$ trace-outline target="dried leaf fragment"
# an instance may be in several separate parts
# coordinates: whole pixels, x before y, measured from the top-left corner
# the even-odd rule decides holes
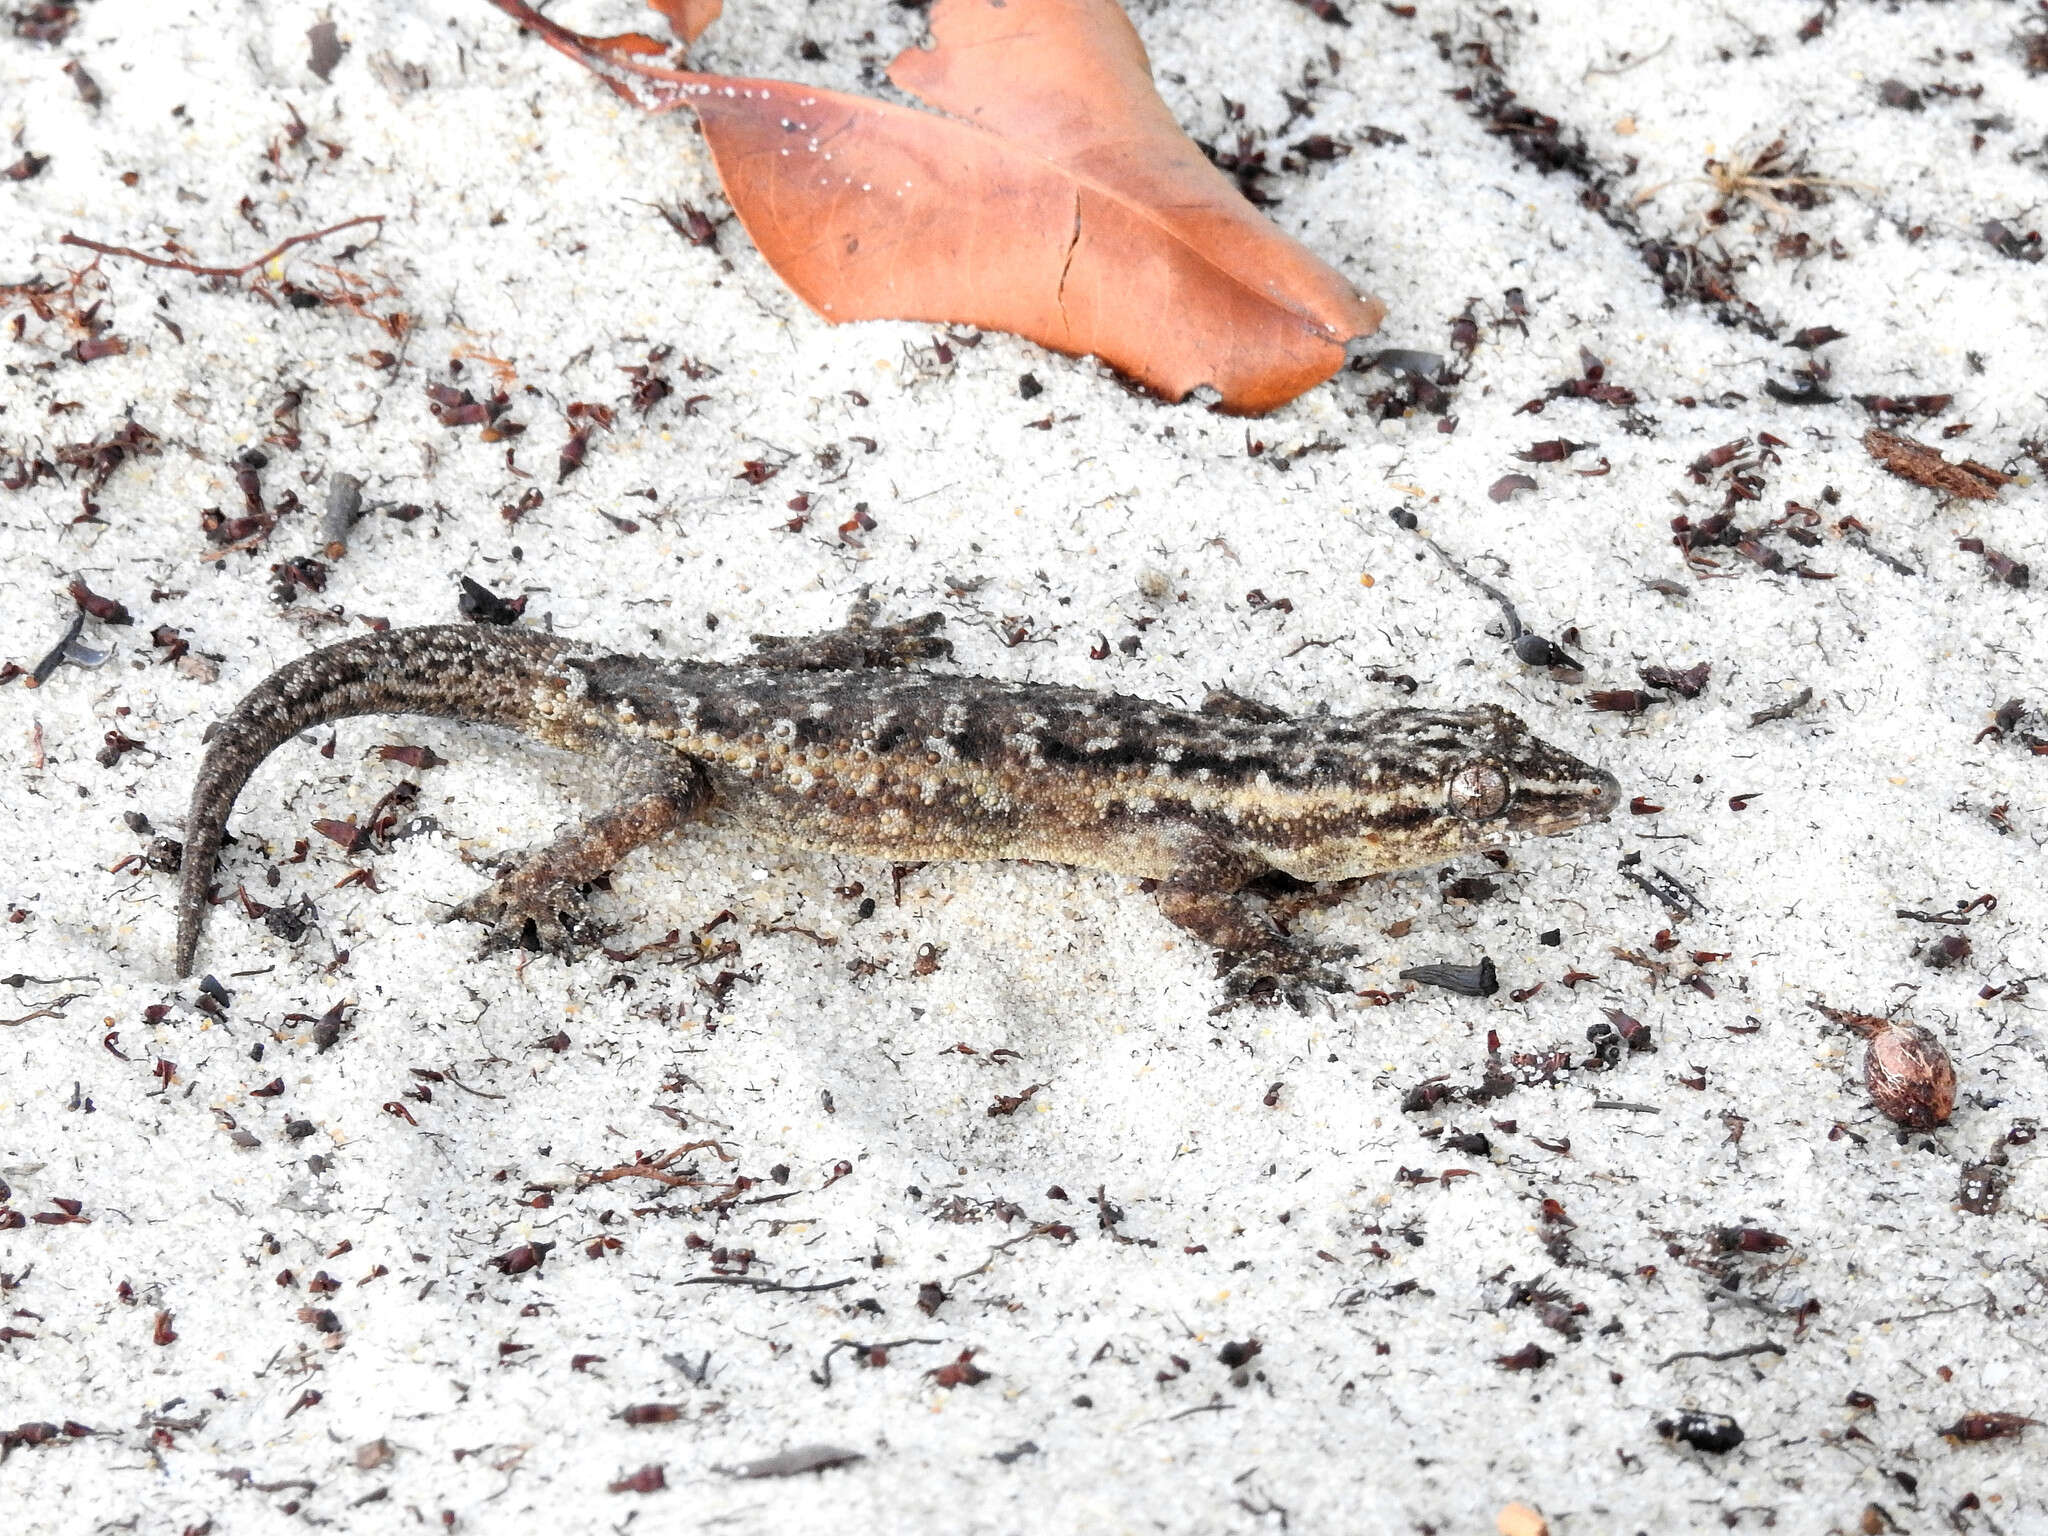
[[[1960,549],[1982,556],[1993,580],[2023,590],[2031,584],[2031,567],[1985,545],[1980,538],[1966,537],[1957,541]]]
[[[1990,500],[2013,478],[1971,459],[1951,464],[1939,451],[1908,437],[1873,428],[1862,439],[1867,452],[1892,474],[1934,490],[1942,491],[1965,499]]]
[[[1690,668],[1680,670],[1661,665],[1649,665],[1639,668],[1639,676],[1647,687],[1675,692],[1685,699],[1697,698],[1704,690],[1710,678],[1711,663],[1701,662]]]
[[[1785,344],[1791,347],[1809,351],[1836,340],[1844,339],[1848,334],[1831,325],[1804,327],[1794,334]]]
[[[972,1363],[975,1349],[963,1349],[955,1360],[925,1373],[939,1387],[948,1388],[977,1385],[989,1378],[990,1373]]]
[[[651,1493],[661,1491],[667,1487],[664,1468],[661,1464],[647,1464],[630,1474],[608,1484],[608,1491],[614,1493]]]
[[[1954,1424],[1936,1431],[1943,1436],[1962,1443],[1969,1443],[2021,1436],[2025,1428],[2039,1426],[2042,1421],[2009,1412],[1981,1412],[1962,1415]]]
[[[490,0],[646,111],[694,110],[729,200],[770,266],[826,320],[907,319],[1008,330],[1070,355],[1094,355],[1174,401],[1208,384],[1231,412],[1260,413],[1293,398],[1337,371],[1348,340],[1376,331],[1385,309],[1263,218],[1181,130],[1153,88],[1145,50],[1114,0],[938,0],[930,19],[935,47],[907,50],[890,66],[891,81],[952,117],[782,81],[668,70],[645,62],[635,45],[568,32],[519,0]]]
[[[1590,443],[1578,443],[1562,438],[1534,442],[1528,449],[1514,451],[1513,457],[1528,463],[1545,463],[1562,461],[1579,451],[1597,445]]]
[[[675,1422],[683,1416],[683,1410],[679,1405],[664,1403],[632,1404],[619,1413],[620,1420],[629,1425],[640,1425]]]

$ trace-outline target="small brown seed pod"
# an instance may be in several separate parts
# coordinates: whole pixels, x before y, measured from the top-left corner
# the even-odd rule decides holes
[[[1873,1103],[1886,1117],[1911,1130],[1928,1130],[1947,1122],[1954,1106],[1957,1076],[1947,1051],[1930,1031],[1916,1024],[1851,1014],[1843,1021],[1863,1035],[1867,1042],[1864,1070],[1865,1083]]]

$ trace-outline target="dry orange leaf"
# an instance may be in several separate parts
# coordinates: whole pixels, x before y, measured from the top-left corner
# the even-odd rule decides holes
[[[722,12],[722,0],[648,0],[649,6],[663,15],[686,45],[693,42]]]
[[[729,201],[772,268],[826,320],[908,319],[1008,330],[1070,355],[1093,354],[1174,401],[1206,383],[1233,412],[1269,411],[1327,378],[1343,363],[1345,342],[1376,331],[1385,308],[1264,219],[1181,131],[1154,89],[1142,44],[1114,0],[937,0],[930,18],[935,47],[907,50],[891,64],[890,79],[950,117],[783,81],[670,70],[644,61],[651,38],[592,38],[563,29],[519,0],[490,0],[646,111],[695,111]],[[683,9],[685,0],[649,0],[666,15]]]

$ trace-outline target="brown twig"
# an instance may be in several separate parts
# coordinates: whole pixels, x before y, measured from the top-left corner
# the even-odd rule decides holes
[[[164,258],[131,248],[109,245],[67,232],[61,239],[61,244],[85,248],[102,255],[130,258],[151,266],[181,271],[195,275],[225,278],[240,278],[261,267],[290,249],[360,225],[374,223],[381,227],[386,215],[370,215],[356,218],[322,229],[289,237],[270,250],[242,265],[235,267],[205,266],[178,258]]]
[[[798,1285],[793,1285],[760,1277],[721,1275],[710,1275],[685,1278],[675,1283],[680,1286],[703,1285],[736,1286],[760,1292],[799,1294],[834,1291],[856,1283],[857,1277],[849,1277],[835,1281]]]
[[[1722,1362],[1764,1354],[1773,1354],[1781,1357],[1787,1354],[1785,1347],[1773,1341],[1765,1341],[1717,1352],[1690,1350],[1674,1354],[1659,1362],[1655,1368],[1661,1370],[1679,1361],[1691,1359],[1698,1359],[1714,1362]]]
[[[89,994],[74,993],[64,995],[26,1015],[19,1018],[0,1019],[0,1026],[19,1026],[38,1019],[47,1018],[63,1019],[67,1016],[59,1011],[63,1006]]]
[[[611,1182],[624,1178],[645,1178],[671,1187],[694,1188],[712,1187],[712,1182],[667,1172],[668,1167],[691,1152],[708,1148],[722,1161],[731,1162],[735,1160],[716,1139],[706,1139],[690,1143],[650,1159],[585,1174],[581,1187]],[[738,1186],[729,1186],[734,1194]]]
[[[1235,1411],[1237,1405],[1215,1400],[1188,1408],[1169,1416],[1164,1422],[1176,1422],[1194,1415],[1203,1413]]]

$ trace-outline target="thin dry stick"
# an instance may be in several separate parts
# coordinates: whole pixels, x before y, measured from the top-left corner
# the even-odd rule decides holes
[[[260,267],[292,248],[359,225],[374,223],[381,227],[386,215],[371,215],[356,218],[322,229],[293,236],[245,264],[235,267],[204,266],[181,259],[160,257],[132,248],[108,245],[67,232],[61,239],[61,244],[85,248],[103,255],[134,259],[151,266],[181,271],[195,275],[229,278],[239,278]]]
[[[19,1018],[0,1019],[0,1026],[19,1026],[38,1019],[47,1018],[63,1019],[67,1016],[60,1011],[65,1005],[90,994],[73,993],[64,995],[26,1015]]]

